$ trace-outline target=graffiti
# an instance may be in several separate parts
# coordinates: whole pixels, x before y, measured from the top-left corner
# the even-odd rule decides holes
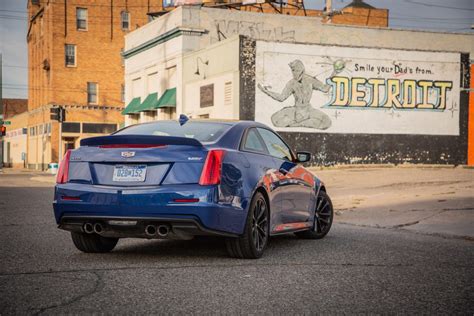
[[[331,125],[331,120],[328,115],[323,112],[312,107],[310,103],[312,96],[314,90],[321,91],[325,93],[329,92],[331,86],[323,83],[316,78],[306,73],[304,65],[301,60],[297,59],[289,63],[293,78],[289,80],[281,93],[274,92],[259,83],[257,86],[261,91],[273,99],[280,102],[286,101],[292,94],[296,105],[283,108],[272,115],[271,119],[274,126],[279,127],[305,127],[319,129],[323,130],[328,129]],[[345,66],[340,63],[336,63],[330,78],[344,70]]]
[[[327,106],[336,107],[361,107],[376,108],[380,107],[384,108],[411,109],[427,109],[446,110],[447,93],[453,88],[453,81],[412,80],[388,79],[353,77],[351,78],[338,76],[328,79],[328,83],[332,86],[334,92],[331,100]]]
[[[212,37],[211,41],[213,42],[222,40],[234,34],[240,34],[255,39],[262,39],[276,41],[295,41],[295,30],[286,30],[282,27],[271,27],[262,22],[249,22],[245,21],[223,20],[217,20],[215,23],[216,34]]]

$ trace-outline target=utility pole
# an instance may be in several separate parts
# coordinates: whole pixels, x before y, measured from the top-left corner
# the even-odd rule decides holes
[[[330,14],[332,11],[332,0],[326,0],[325,12],[326,14]]]

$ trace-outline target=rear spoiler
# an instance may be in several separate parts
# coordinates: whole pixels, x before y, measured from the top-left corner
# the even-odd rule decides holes
[[[202,147],[203,145],[197,139],[183,137],[165,136],[141,135],[111,135],[109,136],[103,136],[87,138],[80,141],[80,146],[90,146],[113,145],[157,145],[155,146],[164,145],[184,145]]]

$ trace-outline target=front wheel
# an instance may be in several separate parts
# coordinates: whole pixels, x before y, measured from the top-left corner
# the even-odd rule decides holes
[[[74,244],[78,250],[87,253],[104,253],[109,252],[114,249],[118,241],[118,238],[108,238],[95,234],[88,234],[75,232],[71,232],[71,236]]]
[[[269,234],[269,209],[266,201],[262,193],[257,192],[252,199],[247,218],[243,236],[236,238],[230,238],[226,239],[226,244],[228,252],[231,257],[249,259],[256,259],[261,257],[268,242]]]
[[[316,204],[316,208],[314,216],[314,222],[313,226],[311,230],[304,231],[295,233],[296,236],[301,238],[308,239],[320,239],[326,236],[330,229],[332,225],[334,212],[332,203],[330,198],[328,194],[324,191],[320,191],[317,200]]]

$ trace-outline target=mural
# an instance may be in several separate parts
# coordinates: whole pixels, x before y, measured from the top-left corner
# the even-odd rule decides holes
[[[456,53],[430,52],[329,46],[286,43],[276,43],[257,41],[255,75],[256,79],[255,96],[255,119],[280,131],[296,132],[387,134],[451,135],[459,135],[460,73],[460,54]]]
[[[306,73],[304,65],[301,60],[297,59],[289,63],[293,78],[288,81],[281,93],[273,92],[266,87],[258,83],[258,87],[261,91],[277,101],[282,102],[286,100],[292,94],[295,102],[294,106],[286,107],[278,111],[271,116],[271,121],[275,127],[305,127],[325,130],[331,126],[331,120],[328,115],[323,112],[312,107],[310,103],[314,89],[327,94],[331,88],[331,85],[325,84],[316,78]],[[328,78],[333,77],[344,69],[344,66],[334,67],[333,73]]]

